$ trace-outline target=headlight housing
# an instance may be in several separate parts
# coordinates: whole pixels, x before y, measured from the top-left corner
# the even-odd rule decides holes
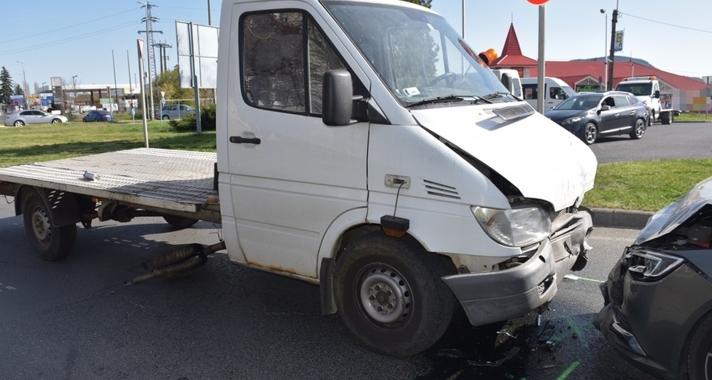
[[[625,253],[624,259],[632,276],[638,280],[647,281],[655,281],[661,279],[679,266],[684,260],[682,258],[647,249],[632,248]]]
[[[494,209],[476,206],[472,208],[473,214],[487,234],[495,241],[506,246],[517,247],[522,247],[537,243],[549,236],[551,227],[551,219],[548,213],[540,207],[520,207],[509,209]]]
[[[561,123],[564,125],[569,125],[577,123],[584,119],[583,118],[583,117],[578,116],[576,117],[568,118]]]

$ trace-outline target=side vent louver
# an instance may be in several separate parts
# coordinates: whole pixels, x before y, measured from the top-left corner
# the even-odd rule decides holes
[[[450,186],[424,179],[423,180],[427,194],[440,197],[452,199],[461,199],[455,187]]]

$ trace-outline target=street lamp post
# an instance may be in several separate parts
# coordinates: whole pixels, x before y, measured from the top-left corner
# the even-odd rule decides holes
[[[73,87],[73,91],[72,102],[73,106],[76,106],[76,102],[77,94],[76,90],[77,82],[78,75],[73,75],[72,77]]]
[[[608,20],[608,15],[605,9],[600,9],[600,13],[604,15],[605,20],[604,25],[604,53],[603,57],[604,61],[603,79],[603,83],[601,86],[603,90],[607,87],[608,79]]]

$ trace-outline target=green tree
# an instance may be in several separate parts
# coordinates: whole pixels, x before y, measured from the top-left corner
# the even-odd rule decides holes
[[[10,104],[11,98],[13,94],[13,82],[10,74],[8,70],[3,66],[0,70],[0,103],[5,104]]]
[[[176,99],[193,99],[193,91],[190,89],[183,89],[180,85],[180,74],[177,67],[172,70],[166,71],[157,77],[154,82],[154,98],[158,100],[161,96],[160,92],[165,92],[165,97],[167,100]]]
[[[403,0],[405,1],[423,6],[429,8],[431,7],[432,0]]]
[[[24,95],[24,92],[20,84],[16,84],[14,90],[14,95]]]

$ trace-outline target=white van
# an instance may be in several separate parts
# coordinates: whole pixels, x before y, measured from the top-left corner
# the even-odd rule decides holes
[[[575,95],[576,93],[568,84],[559,78],[551,77],[545,77],[545,92],[546,96],[545,101],[545,110],[549,110],[553,108],[563,101]],[[522,84],[524,95],[524,99],[535,108],[537,106],[538,92],[538,78],[522,78]]]
[[[585,267],[588,235],[592,230],[591,216],[579,208],[586,192],[593,187],[597,164],[594,154],[582,141],[507,92],[444,18],[428,9],[404,1],[224,0],[221,15],[217,100],[217,177],[212,169],[215,157],[205,153],[145,149],[0,169],[0,193],[15,196],[18,213],[24,213],[28,238],[46,260],[65,258],[74,241],[78,222],[90,227],[93,217],[123,221],[146,215],[162,215],[175,227],[188,227],[198,219],[221,221],[223,242],[197,249],[198,265],[211,253],[225,248],[232,262],[320,285],[323,313],[339,313],[346,326],[370,349],[402,357],[426,350],[442,336],[459,308],[474,326],[516,318],[543,308],[552,300],[565,273]],[[186,267],[188,247],[180,252],[178,265],[153,271],[153,275]]]

